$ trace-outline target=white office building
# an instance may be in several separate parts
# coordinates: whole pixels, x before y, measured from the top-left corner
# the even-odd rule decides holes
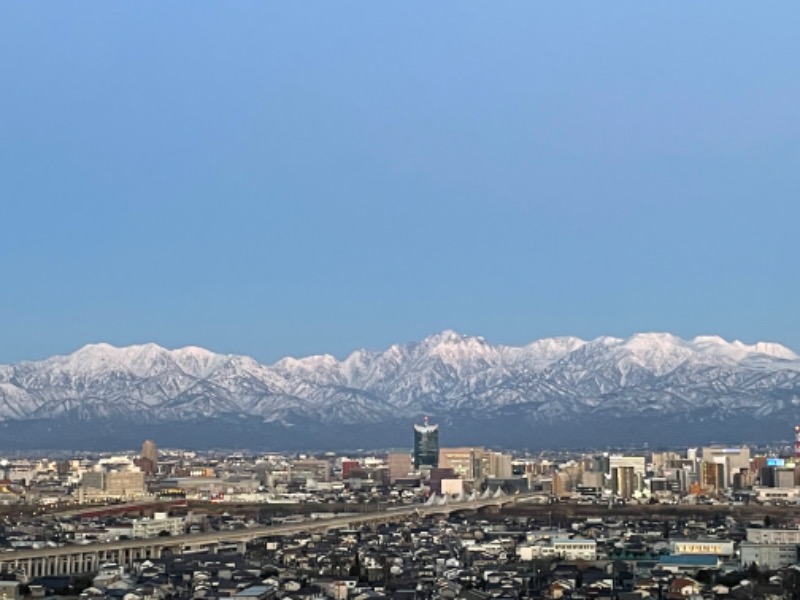
[[[136,539],[150,538],[168,534],[171,536],[180,535],[185,532],[185,522],[183,517],[170,517],[165,513],[155,513],[153,519],[145,518],[135,520],[132,525],[132,537]]]
[[[543,539],[528,545],[518,546],[517,551],[520,560],[527,561],[542,558],[561,558],[567,560],[596,560],[597,554],[597,545],[596,540],[572,538],[554,538],[552,539]]]

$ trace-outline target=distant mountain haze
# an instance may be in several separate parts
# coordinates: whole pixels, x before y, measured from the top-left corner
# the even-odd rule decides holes
[[[650,443],[656,445],[789,439],[793,423],[800,420],[800,356],[780,344],[761,342],[751,345],[707,335],[686,341],[668,333],[641,333],[626,339],[603,337],[588,341],[572,337],[540,339],[522,347],[492,345],[482,338],[446,331],[414,343],[394,345],[382,352],[359,350],[341,361],[329,355],[284,359],[266,366],[246,356],[216,354],[196,346],[170,350],[151,344],[119,348],[106,344],[90,344],[70,355],[0,366],[0,448],[61,448],[112,449],[135,446],[146,437],[157,436],[160,446],[272,449],[353,449],[411,445],[411,423],[425,415],[442,424],[442,445],[469,443],[522,448],[596,446]]]

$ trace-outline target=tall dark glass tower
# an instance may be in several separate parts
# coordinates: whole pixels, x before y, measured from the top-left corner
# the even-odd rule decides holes
[[[417,471],[421,466],[438,467],[439,453],[438,425],[429,424],[426,416],[422,425],[414,424],[414,467]]]

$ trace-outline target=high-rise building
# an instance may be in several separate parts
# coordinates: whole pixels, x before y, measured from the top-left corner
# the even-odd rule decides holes
[[[794,454],[796,459],[800,460],[800,425],[796,425],[794,428],[795,435]]]
[[[703,461],[701,464],[701,482],[705,488],[719,491],[727,487],[726,474],[726,464],[723,462],[713,462]]]
[[[794,467],[775,468],[775,487],[784,488],[790,488],[794,487],[795,475]]]
[[[510,454],[506,454],[499,452],[490,452],[484,454],[484,475],[491,478],[507,479],[512,477],[512,471],[511,462],[512,458]]]
[[[107,496],[125,498],[130,498],[141,497],[146,491],[143,473],[134,471],[117,471],[107,473],[105,477],[105,491]]]
[[[104,498],[125,499],[138,498],[144,495],[146,490],[143,471],[124,470],[107,472],[101,471],[92,471],[84,473],[82,479],[81,494],[82,498]]]
[[[651,461],[653,465],[653,469],[658,473],[660,473],[665,469],[670,468],[674,468],[681,459],[680,455],[676,452],[653,452],[652,454]]]
[[[408,477],[412,470],[411,452],[407,451],[394,451],[388,453],[387,460],[387,464],[389,471],[390,480],[393,482],[398,479],[402,479]]]
[[[750,450],[746,447],[704,447],[702,450],[702,460],[705,462],[722,465],[723,477],[718,479],[716,488],[719,490],[732,485],[734,475],[750,468]]]
[[[354,473],[361,471],[361,464],[356,460],[342,460],[342,479],[345,480],[350,479]]]
[[[290,479],[294,481],[305,481],[312,479],[318,482],[326,482],[330,481],[330,475],[331,465],[329,461],[322,459],[305,458],[292,461],[289,468]]]
[[[610,479],[612,492],[616,495],[625,498],[631,498],[639,489],[639,480],[634,466],[617,466],[611,468],[611,474]]]
[[[143,442],[140,456],[139,465],[142,471],[148,474],[153,474],[157,472],[158,456],[158,450],[154,441],[148,439]]]
[[[452,468],[455,474],[462,479],[473,480],[480,479],[484,476],[483,469],[483,460],[485,453],[484,447],[458,447],[456,448],[442,448],[439,452],[439,466],[445,468]]]
[[[433,468],[438,467],[439,459],[439,452],[438,425],[430,424],[426,416],[422,425],[414,424],[414,468],[418,470],[422,467],[429,467]]]
[[[623,497],[631,497],[643,489],[644,480],[646,472],[646,462],[643,456],[610,455],[609,460],[608,482],[610,489],[613,493]]]

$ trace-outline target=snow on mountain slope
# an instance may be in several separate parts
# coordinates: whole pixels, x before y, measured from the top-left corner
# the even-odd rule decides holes
[[[503,346],[498,347],[504,356],[506,363],[518,365],[521,369],[532,370],[541,370],[586,344],[586,342],[576,337],[558,337],[538,340],[523,347]]]
[[[88,420],[99,418],[145,422],[166,422],[226,416],[289,423],[301,418],[321,423],[378,423],[421,415],[484,414],[513,410],[534,420],[566,420],[595,413],[623,419],[632,415],[733,414],[767,415],[796,409],[800,402],[800,357],[780,344],[729,342],[714,336],[701,336],[687,341],[667,333],[641,333],[626,339],[603,337],[587,342],[574,337],[548,338],[520,347],[493,345],[483,339],[448,330],[414,343],[394,345],[382,352],[359,350],[341,361],[329,355],[283,359],[268,367],[246,356],[220,355],[195,346],[170,351],[153,344],[117,348],[107,344],[91,344],[67,356],[0,366],[0,421],[70,417]]]
[[[746,345],[740,341],[728,342],[717,336],[698,336],[692,340],[691,344],[699,353],[715,357],[719,360],[733,363],[737,363],[747,360],[756,360],[768,358],[792,361],[798,361],[800,357],[788,348],[776,343],[759,342],[752,345]]]

